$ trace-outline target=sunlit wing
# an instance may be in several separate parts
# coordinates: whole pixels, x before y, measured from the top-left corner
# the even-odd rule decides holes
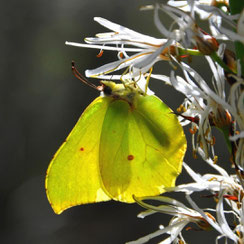
[[[51,162],[47,171],[46,182],[46,188],[48,199],[55,213],[59,214],[66,209],[77,205],[110,200],[111,198],[102,190],[99,163],[99,152],[100,138],[104,117],[110,100],[112,99],[108,97],[104,98],[99,97],[92,102],[83,113],[75,126],[63,144],[57,152]]]
[[[176,117],[172,112],[161,100],[154,96],[149,96],[140,98],[134,109],[127,102],[123,101],[115,101],[109,105],[107,112],[105,116],[102,131],[100,149],[100,159],[99,161],[102,181],[106,192],[113,199],[126,202],[134,202],[133,195],[139,197],[157,195],[164,192],[164,187],[174,186],[176,178],[181,171],[182,162],[186,147],[186,140],[183,130]]]

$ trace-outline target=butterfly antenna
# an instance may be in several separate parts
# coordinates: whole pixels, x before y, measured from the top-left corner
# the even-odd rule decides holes
[[[82,75],[80,73],[76,68],[75,66],[75,62],[73,60],[72,63],[72,71],[74,76],[85,84],[97,90],[100,90],[97,86],[92,83],[91,83]]]

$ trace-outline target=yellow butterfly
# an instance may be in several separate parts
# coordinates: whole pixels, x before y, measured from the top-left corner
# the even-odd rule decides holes
[[[104,95],[97,98],[88,106],[67,138],[56,153],[47,170],[46,183],[46,190],[48,199],[55,213],[59,214],[68,208],[78,205],[111,200],[111,199],[128,203],[134,202],[133,195],[140,197],[158,195],[164,192],[164,188],[174,186],[176,178],[181,172],[183,158],[186,150],[186,139],[182,128],[172,110],[157,97],[153,95],[147,95],[142,92],[135,82],[130,82],[126,84],[119,84],[109,81],[101,81],[102,85],[95,89],[102,90]],[[74,74],[86,83],[77,70],[73,67]]]

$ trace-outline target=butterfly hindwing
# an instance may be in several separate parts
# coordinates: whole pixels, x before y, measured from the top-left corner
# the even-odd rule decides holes
[[[186,143],[184,133],[176,117],[172,112],[161,100],[154,96],[148,96],[138,100],[135,107],[131,106],[125,101],[121,100],[115,101],[109,105],[107,112],[105,116],[102,131],[101,138],[99,162],[101,176],[105,191],[113,199],[126,202],[134,202],[133,195],[138,197],[142,196],[157,195],[163,192],[164,187],[174,186],[176,178],[181,171],[181,165],[186,147]]]

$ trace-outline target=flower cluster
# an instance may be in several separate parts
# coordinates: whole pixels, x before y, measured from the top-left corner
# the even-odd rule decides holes
[[[148,209],[147,211],[140,213],[138,217],[142,218],[155,213],[162,213],[172,215],[173,217],[167,227],[160,227],[160,230],[134,241],[129,242],[126,244],[135,244],[144,243],[155,237],[164,234],[166,234],[170,236],[160,243],[186,243],[181,233],[184,227],[190,223],[194,223],[201,230],[207,231],[216,230],[219,234],[216,239],[217,241],[223,238],[231,240],[235,243],[243,243],[244,219],[244,208],[243,204],[244,194],[243,187],[236,175],[229,175],[224,169],[217,165],[210,159],[205,161],[216,170],[219,174],[206,174],[202,176],[193,171],[187,164],[183,163],[184,168],[194,181],[191,183],[179,185],[166,191],[170,191],[179,192],[184,192],[187,200],[191,208],[189,208],[182,203],[172,198],[162,196],[138,199],[135,200],[143,207]],[[209,191],[211,194],[207,196],[215,199],[216,203],[216,209],[200,209],[197,205],[191,198],[191,194],[203,191]],[[232,215],[235,220],[235,226],[231,228],[228,222],[228,215]],[[151,200],[163,203],[163,205],[156,206],[143,202],[146,200]],[[224,209],[225,204],[229,207],[228,211]],[[216,217],[213,216],[214,213]]]
[[[137,80],[144,91],[150,93],[147,82],[149,76],[162,81],[172,86],[186,97],[177,110],[180,122],[184,126],[190,124],[190,132],[192,136],[193,157],[199,155],[205,162],[216,170],[217,174],[207,174],[202,176],[196,173],[184,162],[184,168],[192,178],[194,182],[177,186],[166,190],[177,192],[184,192],[191,208],[172,198],[161,196],[143,199],[135,199],[139,204],[149,210],[140,214],[140,218],[158,212],[173,215],[168,227],[161,227],[158,231],[131,243],[144,243],[156,236],[163,234],[170,236],[160,243],[185,243],[181,232],[188,223],[195,223],[200,229],[205,230],[215,229],[219,234],[216,239],[224,238],[235,243],[244,243],[244,78],[244,10],[232,15],[228,0],[221,0],[209,1],[197,0],[179,1],[169,0],[167,4],[148,5],[140,8],[145,11],[153,11],[155,25],[163,38],[159,39],[146,35],[137,32],[99,17],[93,19],[111,31],[99,34],[94,37],[85,38],[85,43],[66,42],[67,45],[100,49],[100,56],[104,50],[110,50],[118,53],[117,60],[92,70],[86,70],[85,76],[103,79]],[[217,164],[221,165],[215,152],[215,138],[212,133],[212,127],[217,127],[223,134],[230,153],[230,164],[234,169],[235,174],[231,175]],[[212,74],[212,80],[207,82],[203,79],[199,73],[183,61],[185,57],[204,56]],[[216,209],[200,209],[190,196],[194,192],[209,191],[212,198],[216,200]],[[152,73],[152,68],[157,61],[169,62],[173,67],[169,77],[162,74]],[[196,21],[197,14],[202,20],[208,20],[210,34],[200,28]],[[172,19],[172,23],[168,29],[160,19],[160,13],[166,14]],[[236,54],[227,48],[227,42],[236,42]],[[163,205],[156,206],[146,203],[147,200],[162,201]],[[235,222],[230,224],[226,215],[232,215]],[[181,69],[183,76],[176,75],[175,68]],[[120,70],[125,70],[120,74],[111,74]],[[228,206],[228,211],[224,209]]]

